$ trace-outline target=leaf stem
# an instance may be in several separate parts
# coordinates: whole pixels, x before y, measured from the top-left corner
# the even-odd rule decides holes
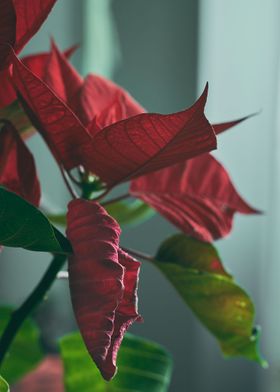
[[[128,198],[132,196],[128,193],[126,194],[124,194],[117,197],[109,200],[102,203],[101,202],[102,206],[106,206],[110,204],[113,204],[114,203]]]
[[[79,197],[75,190],[72,186],[69,180],[68,175],[65,171],[61,164],[59,166],[63,179],[68,190],[73,199],[77,199]]]
[[[35,288],[30,295],[18,309],[12,313],[12,315],[1,337],[0,342],[0,367],[18,331],[22,325],[25,320],[32,312],[43,299],[49,289],[56,278],[57,274],[65,263],[66,256],[62,255],[55,255],[51,263],[43,276],[41,280]]]
[[[123,247],[121,247],[124,251],[135,257],[140,258],[147,261],[152,262],[154,261],[154,257],[145,253],[141,252],[137,250],[132,249]]]

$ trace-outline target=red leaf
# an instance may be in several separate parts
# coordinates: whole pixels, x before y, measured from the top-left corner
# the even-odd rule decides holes
[[[47,17],[57,0],[13,0],[17,20],[16,25],[16,42],[14,46],[14,50],[18,53],[24,46],[32,37],[36,33]]]
[[[63,163],[66,169],[71,169],[83,163],[83,156],[91,146],[91,137],[78,119],[66,104],[60,100],[52,90],[40,79],[35,76],[14,54],[12,54],[13,68],[12,80],[19,94],[23,107],[36,129],[39,131],[46,141],[58,162]]]
[[[258,213],[258,211],[249,206],[239,195],[233,185],[227,172],[219,162],[209,154],[205,154],[186,162],[180,163],[171,167],[139,178],[131,182],[130,192],[132,195],[141,199],[153,207],[180,229],[187,234],[200,240],[210,242],[228,234],[232,227],[232,223],[235,212],[239,212],[245,214],[251,214]]]
[[[204,114],[204,109],[208,89],[207,86],[202,95],[192,107],[179,113],[165,115],[144,113],[116,123],[103,129],[93,139],[91,155],[87,159],[87,167],[91,166],[96,174],[111,187],[119,183],[169,166],[216,148],[216,139],[212,128]]]
[[[7,60],[9,56],[10,52],[10,46],[14,46],[16,39],[16,15],[14,7],[12,0],[1,0],[0,5],[0,70],[3,70],[8,65]]]
[[[79,94],[79,106],[78,110],[80,114],[80,117],[83,123],[91,128],[90,123],[95,119],[97,119],[99,126],[103,128],[114,123],[145,112],[145,109],[132,98],[129,93],[114,83],[100,76],[91,74],[86,78],[83,86]]]
[[[248,119],[255,115],[256,114],[252,114],[236,120],[235,120],[223,123],[216,124],[212,125],[215,133],[216,135],[221,133],[231,128]]]
[[[40,197],[40,187],[37,175],[33,156],[23,142],[15,128],[9,123],[4,123],[4,125],[0,131],[0,184],[5,186],[10,190],[16,193],[31,203],[37,206],[39,205]]]
[[[50,56],[50,52],[44,52],[46,53],[41,53],[27,56],[23,58],[22,57],[22,61],[26,67],[27,67],[39,78],[43,80],[45,79],[46,70],[47,70],[49,66]],[[6,70],[0,71],[0,87],[1,85],[0,94],[0,109],[10,104],[17,99],[17,96],[13,86],[10,80],[10,73],[9,69],[4,69]],[[67,58],[71,56],[74,51],[76,50],[76,46],[73,46],[65,51],[64,54]]]
[[[59,51],[53,40],[52,44],[49,62],[44,76],[44,80],[47,85],[57,94],[60,99],[67,103],[70,108],[75,111],[76,107],[72,104],[73,98],[81,88],[83,84],[83,79],[77,72],[67,59],[65,55]]]
[[[75,200],[70,203],[67,218],[68,225],[67,234],[75,254],[69,259],[69,280],[71,296],[76,319],[87,348],[90,354],[106,380],[110,380],[116,372],[116,358],[119,347],[124,334],[129,325],[138,318],[136,303],[136,297],[139,263],[121,251],[119,247],[120,228],[116,221],[108,215],[104,209],[97,203],[83,200]]]
[[[44,52],[40,53],[26,56],[21,59],[21,60],[25,66],[31,70],[36,76],[44,81],[46,81],[46,74],[51,71],[50,70],[50,64],[51,52]],[[64,55],[66,58],[70,58],[77,48],[77,44],[73,46],[64,51]]]

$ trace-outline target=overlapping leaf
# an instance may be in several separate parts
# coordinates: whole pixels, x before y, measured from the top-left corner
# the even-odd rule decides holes
[[[34,75],[13,53],[13,75],[12,79],[19,94],[25,110],[34,126],[42,135],[46,141],[54,155],[59,162],[63,163],[66,169],[71,169],[83,163],[83,157],[87,152],[91,144],[91,138],[79,120],[65,103],[63,103],[45,83]]]
[[[1,119],[0,121],[0,184],[5,186],[10,190],[16,193],[34,205],[39,205],[40,197],[40,186],[36,171],[34,160],[32,155],[11,123],[7,122],[1,124]]]
[[[222,266],[220,258],[213,246],[187,237],[181,234],[170,238],[161,246],[155,257],[155,263],[178,292],[184,301],[188,305],[203,324],[218,340],[223,353],[227,357],[241,356],[259,363],[265,367],[267,362],[261,358],[258,348],[258,336],[257,331],[254,327],[254,307],[251,300],[244,290],[240,288],[226,272]]]
[[[91,139],[88,133],[70,109],[39,79],[33,74],[13,55],[13,81],[23,100],[24,106],[33,122],[43,135],[57,159],[61,161],[68,170],[83,163],[85,168],[96,174],[110,186],[155,170],[169,166],[183,160],[191,158],[216,147],[216,139],[212,128],[203,113],[207,94],[207,88],[201,97],[190,109],[171,115],[141,114],[113,124],[105,128]]]
[[[85,391],[106,392],[132,391],[145,392],[167,392],[170,382],[172,370],[172,360],[169,353],[162,347],[155,343],[139,337],[129,334],[125,337],[119,352],[118,363],[119,371],[115,378],[109,383],[104,382],[91,360],[87,352],[81,337],[78,333],[76,333],[63,338],[60,343],[60,348],[64,366],[64,372],[65,388],[67,392]]]
[[[35,207],[14,193],[9,191],[2,187],[0,187],[0,244],[11,247],[19,247],[34,251],[39,251],[57,253],[71,253],[71,246],[67,240],[58,230],[53,227],[45,216]]]
[[[117,220],[120,225],[134,225],[142,223],[151,218],[155,214],[155,210],[150,207],[145,203],[140,200],[135,200],[131,201],[122,201],[111,203],[105,206],[106,210],[113,218]]]
[[[139,267],[139,263],[128,255],[124,253],[118,248],[119,242],[120,229],[116,221],[108,215],[104,209],[96,203],[83,200],[75,200],[70,203],[67,218],[67,235],[73,247],[74,255],[69,260],[69,280],[71,296],[75,315],[82,335],[88,350],[104,378],[109,381],[116,373],[116,359],[118,350],[124,334],[131,323],[139,318],[137,311],[136,293]]]
[[[131,182],[130,193],[153,207],[180,229],[187,234],[199,239],[210,242],[228,234],[232,227],[233,217],[236,212],[247,214],[254,214],[259,212],[248,205],[240,196],[233,185],[227,172],[221,164],[213,157],[209,154],[204,154],[186,162],[183,162],[160,171],[136,179]]]
[[[85,125],[89,126],[89,129],[95,129],[90,124],[93,119],[96,121],[101,129],[114,123],[145,112],[145,109],[131,97],[129,93],[114,83],[98,75],[90,74],[85,80],[82,88],[79,94],[79,105],[78,109],[81,114],[81,119]]]
[[[18,380],[30,371],[35,368],[42,359],[43,355],[40,343],[40,336],[38,328],[31,319],[26,319],[16,336],[10,349],[1,366],[1,375],[11,384]],[[0,309],[0,335],[2,333],[12,314],[12,308],[2,307]]]

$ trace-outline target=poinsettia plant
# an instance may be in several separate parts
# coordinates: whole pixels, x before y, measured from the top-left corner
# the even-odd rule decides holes
[[[42,358],[37,328],[29,317],[41,302],[57,277],[68,278],[74,313],[80,333],[63,338],[60,343],[66,391],[95,390],[95,385],[103,386],[97,367],[103,378],[119,388],[134,389],[146,391],[162,391],[167,390],[172,366],[169,354],[160,345],[129,335],[124,339],[127,329],[135,322],[144,321],[138,310],[137,286],[139,277],[140,260],[150,262],[164,274],[196,316],[217,339],[224,355],[228,357],[242,356],[266,366],[258,351],[258,329],[254,327],[254,307],[249,297],[235,282],[232,276],[225,270],[220,257],[212,242],[230,233],[235,213],[256,214],[260,212],[249,205],[237,192],[225,168],[209,152],[216,149],[218,134],[238,124],[246,118],[219,124],[210,124],[204,113],[208,89],[207,85],[200,98],[189,108],[169,115],[149,113],[122,88],[100,76],[92,74],[83,79],[68,60],[76,47],[61,52],[52,40],[50,52],[19,58],[18,53],[39,28],[51,10],[56,0],[0,0],[0,245],[52,253],[53,260],[36,288],[18,309],[0,308],[0,333],[0,374],[11,384],[33,369]],[[54,157],[73,200],[69,204],[65,213],[56,216],[42,207],[40,185],[33,156],[24,142],[36,132],[41,135]],[[156,255],[146,255],[135,249],[125,249],[121,243],[121,226],[131,222],[138,224],[152,216],[156,211],[174,224],[181,232],[165,240],[160,246]],[[128,193],[113,197],[107,195],[121,183],[129,183]],[[29,349],[31,357],[19,362],[19,353],[23,346]],[[157,377],[145,379],[145,372],[136,373],[138,369],[153,371]],[[0,376],[0,391],[8,389],[6,382]],[[54,226],[58,223],[67,227],[65,235]],[[140,355],[145,352],[156,355],[152,361]],[[125,370],[127,362],[136,370],[131,374]],[[63,368],[55,373],[57,377],[62,377]],[[44,370],[53,362],[48,358]],[[67,272],[61,272],[67,262]],[[118,363],[120,371],[115,378]]]

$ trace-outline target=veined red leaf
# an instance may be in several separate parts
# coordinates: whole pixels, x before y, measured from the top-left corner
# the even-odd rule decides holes
[[[8,65],[7,60],[9,56],[10,52],[10,46],[14,46],[16,39],[16,15],[14,7],[12,0],[2,0],[0,3],[0,70],[4,69]]]
[[[204,92],[194,105],[188,109],[178,113],[166,115],[144,113],[113,124],[105,128],[93,138],[91,155],[88,159],[94,168],[94,172],[111,187],[118,183],[161,169],[193,157],[216,148],[216,138],[213,129],[204,115],[204,108],[207,96],[208,86],[206,86]]]
[[[91,146],[91,138],[79,120],[65,103],[61,101],[53,91],[40,79],[35,76],[14,54],[12,53],[13,69],[12,79],[22,104],[32,123],[45,139],[55,157],[59,162],[63,163],[66,169],[71,169],[83,163],[83,156]]]
[[[108,215],[104,209],[97,203],[83,200],[75,200],[70,203],[67,218],[68,224],[67,235],[73,247],[74,255],[69,261],[69,280],[71,296],[76,319],[87,348],[91,356],[105,379],[110,380],[116,372],[116,356],[124,334],[129,325],[139,317],[137,311],[136,297],[139,263],[120,250],[119,245],[120,228],[116,221]]]
[[[40,197],[40,186],[36,171],[34,160],[32,155],[22,140],[17,131],[10,123],[3,123],[2,129],[0,131],[0,184],[5,186],[5,187],[21,196],[31,203],[37,206],[39,205]]]
[[[254,214],[259,212],[248,205],[241,197],[236,190],[227,172],[221,164],[213,157],[209,154],[204,154],[193,159],[136,179],[131,182],[130,193],[134,196],[139,198],[154,208],[185,233],[203,241],[210,242],[228,234],[232,227],[234,213],[239,212],[245,214]]]
[[[23,57],[22,62],[39,78],[43,80],[45,79],[46,72],[49,67],[50,56],[50,52],[42,52],[44,53],[35,54]],[[10,80],[10,73],[9,69],[4,69],[6,70],[0,71],[0,109],[9,105],[18,98],[13,86]],[[76,45],[66,50],[64,54],[67,58],[71,56],[76,49]]]
[[[79,113],[81,113],[81,119],[83,123],[89,127],[89,129],[93,128],[91,124],[93,120],[98,122],[100,128],[103,128],[114,123],[145,112],[145,109],[137,102],[133,99],[129,93],[111,81],[97,75],[89,74],[85,80],[82,88],[79,94]]]
[[[45,20],[56,2],[56,0],[13,0],[14,7],[16,12],[16,42],[14,46],[15,51],[18,53],[38,30]]]

